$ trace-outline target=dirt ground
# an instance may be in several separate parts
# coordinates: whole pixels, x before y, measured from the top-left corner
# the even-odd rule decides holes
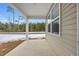
[[[16,41],[10,41],[6,43],[1,43],[0,46],[0,56],[2,56],[6,54],[12,50],[13,49],[20,44],[26,40],[18,40]]]

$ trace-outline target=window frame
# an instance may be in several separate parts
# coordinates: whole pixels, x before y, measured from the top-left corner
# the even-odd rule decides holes
[[[51,19],[50,25],[51,23],[50,28],[50,32],[49,33],[55,36],[59,36],[60,38],[61,32],[61,23],[60,19],[61,19],[60,15],[61,11],[60,8],[60,3],[56,3],[51,7],[50,13],[49,11],[48,17],[50,14],[50,21]],[[59,17],[59,33],[58,34],[52,33],[52,22],[56,21]],[[56,4],[58,4],[59,5],[58,9],[59,7],[59,15],[57,16],[52,20],[52,10],[55,8]]]

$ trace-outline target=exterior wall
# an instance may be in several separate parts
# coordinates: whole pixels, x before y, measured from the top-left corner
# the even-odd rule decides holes
[[[77,20],[77,54],[79,57],[79,2],[77,5],[77,17],[78,15]]]
[[[76,47],[76,39],[77,39],[77,35],[76,34],[77,34],[77,13],[76,13],[77,11],[76,10],[78,9],[76,8],[76,4],[71,4],[71,3],[64,3],[64,4],[60,4],[61,7],[60,8],[61,8],[61,18],[60,21],[61,21],[61,26],[60,29],[61,29],[61,34],[60,37],[59,36],[56,36],[51,33],[47,33],[47,41],[48,41],[50,47],[51,46],[52,47],[52,51],[54,51],[55,52],[55,55],[76,55],[76,48],[78,48]],[[53,53],[53,52],[52,53]]]

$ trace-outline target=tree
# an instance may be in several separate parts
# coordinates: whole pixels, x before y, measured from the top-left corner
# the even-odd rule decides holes
[[[8,18],[10,23],[9,22],[8,28],[9,26],[9,31],[12,31],[10,30],[14,31],[14,25],[13,27],[10,25],[11,23],[10,21],[13,21],[12,23],[15,24],[14,23],[14,10],[12,7],[8,6],[7,9],[8,15],[9,17]],[[10,16],[10,12],[13,16],[10,17]],[[13,20],[12,20],[12,19],[13,19]]]
[[[30,32],[34,32],[45,31],[45,23],[29,23],[29,30]]]

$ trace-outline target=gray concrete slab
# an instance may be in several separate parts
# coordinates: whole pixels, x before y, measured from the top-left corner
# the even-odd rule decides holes
[[[14,49],[4,56],[50,56],[55,55],[55,53],[48,44],[46,40],[42,39],[44,40],[32,40],[26,41],[24,42]]]

